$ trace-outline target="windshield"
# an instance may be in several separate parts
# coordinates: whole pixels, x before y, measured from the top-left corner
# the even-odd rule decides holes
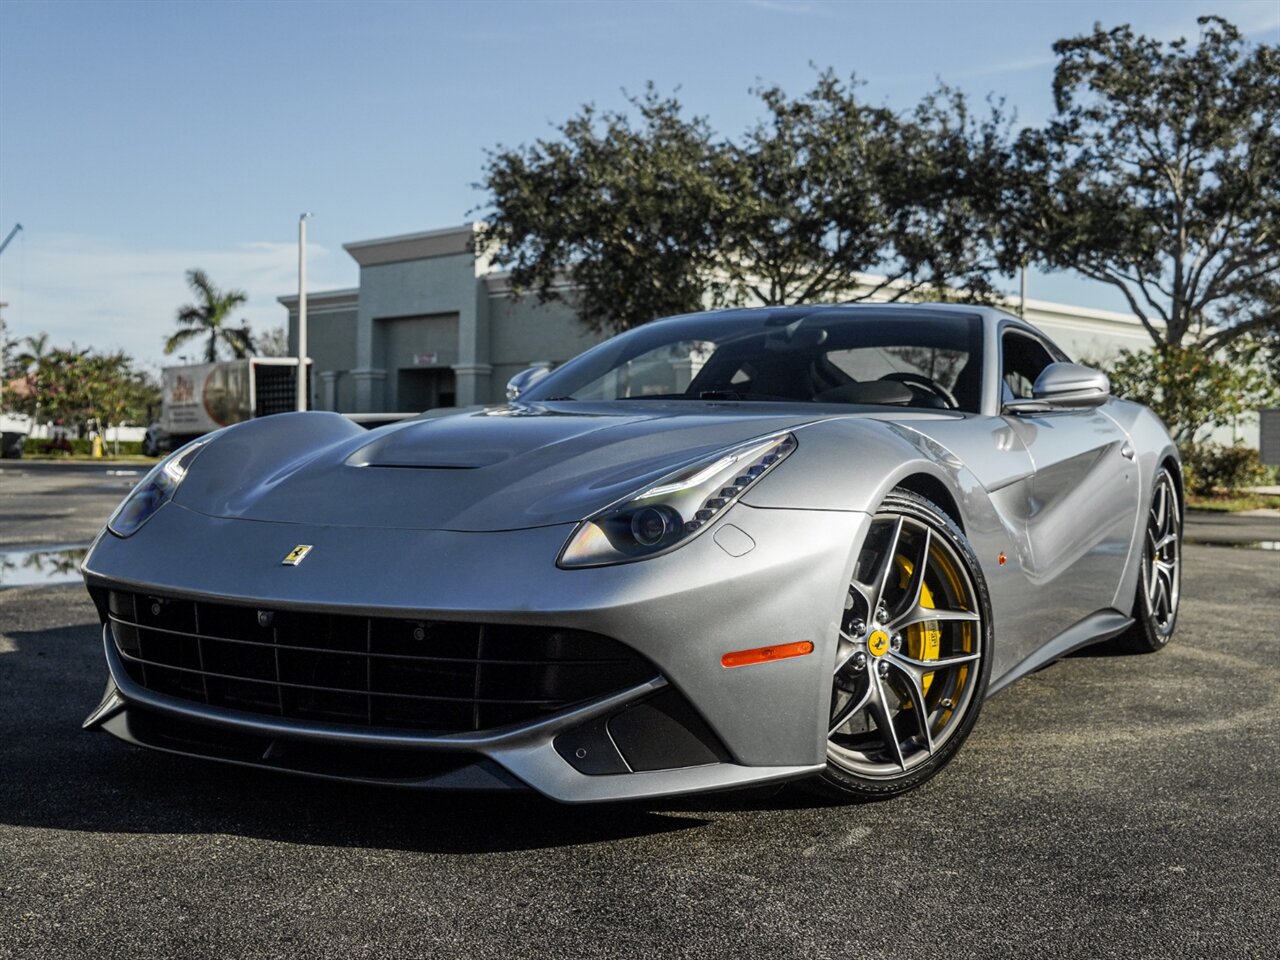
[[[671,399],[850,404],[886,404],[978,412],[982,362],[982,326],[980,316],[960,312],[829,307],[731,311],[695,315],[656,322],[619,335],[569,362],[530,389],[521,399],[598,401]]]

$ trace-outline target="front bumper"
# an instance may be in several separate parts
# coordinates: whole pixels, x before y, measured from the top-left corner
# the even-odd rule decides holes
[[[764,510],[737,504],[716,527],[733,524],[756,545],[736,557],[719,545],[715,528],[669,555],[622,566],[563,571],[553,561],[571,528],[567,526],[489,533],[314,526],[212,518],[170,503],[127,541],[103,534],[85,560],[84,571],[90,589],[120,589],[262,607],[451,621],[478,621],[581,629],[612,637],[646,657],[659,672],[653,679],[533,721],[497,729],[443,735],[291,720],[212,707],[155,693],[130,680],[107,629],[104,644],[114,689],[87,723],[128,740],[161,749],[343,779],[388,781],[339,762],[321,762],[326,744],[336,757],[366,748],[403,763],[394,782],[427,787],[501,788],[524,785],[561,801],[598,801],[713,790],[809,775],[825,762],[825,727],[838,620],[854,557],[869,520],[865,514],[831,511]],[[663,770],[585,774],[563,754],[567,739],[666,689],[688,702],[724,748],[717,760]],[[816,646],[812,655],[731,669],[719,663],[725,652],[804,640]],[[216,737],[170,736],[178,730],[223,732],[239,753],[215,750]],[[280,560],[300,542],[313,545],[305,563],[284,567]],[[744,540],[724,540],[740,553]]]

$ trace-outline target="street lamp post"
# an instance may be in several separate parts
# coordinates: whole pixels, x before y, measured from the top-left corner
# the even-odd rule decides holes
[[[308,407],[307,384],[307,312],[306,289],[306,222],[313,214],[304,212],[299,218],[299,238],[298,285],[299,289],[298,310],[298,336],[297,407],[298,411],[306,411]]]

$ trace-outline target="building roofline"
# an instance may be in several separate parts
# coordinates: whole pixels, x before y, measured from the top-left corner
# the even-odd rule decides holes
[[[358,302],[359,288],[345,288],[332,290],[308,292],[308,309],[333,309],[341,307],[355,306]],[[277,301],[291,311],[296,310],[299,298],[297,294],[277,296]]]
[[[344,248],[360,266],[367,266],[471,253],[476,224],[468,224],[428,231],[388,236],[344,244]]]

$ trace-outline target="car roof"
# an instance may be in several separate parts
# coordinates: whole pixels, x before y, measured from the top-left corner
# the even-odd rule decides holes
[[[857,303],[809,304],[778,306],[754,306],[726,308],[672,316],[655,322],[677,321],[697,317],[705,319],[722,318],[729,320],[745,317],[757,317],[790,321],[810,316],[885,318],[892,315],[909,316],[979,316],[985,319],[1018,319],[1014,315],[992,307],[973,304],[935,303],[931,302],[909,303],[861,302]]]

